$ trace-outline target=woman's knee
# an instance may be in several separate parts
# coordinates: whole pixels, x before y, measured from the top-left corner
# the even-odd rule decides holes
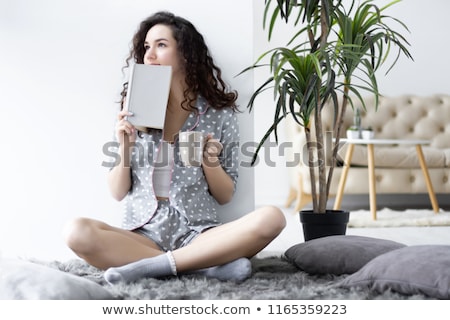
[[[63,229],[63,236],[65,241],[69,248],[78,253],[83,253],[92,249],[90,249],[95,243],[96,225],[96,221],[91,219],[85,218],[76,218],[65,225]]]
[[[284,214],[278,207],[272,206],[265,206],[257,210],[257,215],[259,219],[259,223],[257,223],[257,229],[261,232],[263,236],[266,236],[270,238],[274,238],[279,235],[286,225],[286,220]]]

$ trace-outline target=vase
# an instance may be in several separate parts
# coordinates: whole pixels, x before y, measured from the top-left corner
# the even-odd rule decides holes
[[[311,210],[302,210],[299,214],[301,223],[303,228],[304,240],[307,241],[318,238],[323,237],[334,235],[345,235],[349,218],[349,212],[341,210],[327,210],[326,213],[315,213]]]
[[[370,130],[363,130],[362,133],[362,138],[367,140],[369,139],[373,139],[374,137],[374,132]]]
[[[359,130],[347,130],[346,133],[347,139],[358,139],[360,138],[360,134]]]

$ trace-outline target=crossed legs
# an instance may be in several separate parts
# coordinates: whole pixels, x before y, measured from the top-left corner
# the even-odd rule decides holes
[[[171,254],[175,263],[177,273],[185,273],[226,264],[244,257],[250,258],[260,251],[279,235],[286,223],[283,213],[277,207],[267,206],[258,209],[236,220],[208,230],[201,234],[187,246],[174,250]],[[164,254],[153,241],[135,233],[110,226],[102,222],[85,218],[78,218],[67,226],[64,233],[67,244],[76,254],[92,265],[102,269],[123,266],[149,258],[156,257]]]

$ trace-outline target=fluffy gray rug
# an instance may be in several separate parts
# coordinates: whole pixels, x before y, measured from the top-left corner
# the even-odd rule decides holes
[[[428,299],[421,295],[407,296],[388,291],[384,292],[378,292],[368,289],[345,289],[334,286],[337,281],[346,277],[328,275],[318,276],[310,275],[301,271],[282,257],[266,257],[268,258],[252,259],[253,271],[252,277],[242,283],[224,282],[213,279],[209,279],[202,276],[187,275],[162,279],[153,279],[147,278],[133,284],[120,284],[112,286],[106,283],[103,278],[103,272],[79,260],[72,260],[65,262],[54,261],[45,263],[47,266],[93,281],[108,290],[115,299],[138,300],[238,300],[282,300],[315,299],[339,300],[350,299]]]

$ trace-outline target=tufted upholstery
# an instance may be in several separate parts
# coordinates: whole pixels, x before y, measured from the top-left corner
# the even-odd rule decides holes
[[[355,100],[354,108],[360,108],[362,127],[372,127],[375,133],[375,138],[396,139],[422,139],[431,141],[429,145],[423,146],[423,150],[434,189],[436,193],[450,193],[450,95],[435,95],[423,97],[412,95],[405,95],[396,97],[381,97],[377,111],[375,110],[373,97],[365,99],[366,109],[364,110],[359,102]],[[427,193],[426,186],[414,146],[375,146],[376,186],[377,193]],[[355,145],[352,162],[353,169],[349,170],[344,194],[364,194],[369,193],[367,179],[367,147],[360,145]],[[291,174],[291,195],[287,205],[291,203],[295,192],[297,200],[297,209],[301,208],[309,199],[310,187],[309,168],[301,161],[297,161],[298,165],[290,170],[295,170],[295,174]],[[288,159],[302,154],[301,147],[306,143],[302,127],[295,124],[292,119],[286,119],[287,139],[293,142],[293,150],[288,154]],[[326,129],[331,131],[332,114],[329,107],[323,114],[323,119]],[[353,110],[349,104],[344,121],[344,128],[347,128],[353,124]],[[331,190],[331,195],[335,194],[341,171],[338,166],[334,172]],[[345,153],[345,145],[339,152],[343,159]],[[345,137],[345,129],[341,136]]]

